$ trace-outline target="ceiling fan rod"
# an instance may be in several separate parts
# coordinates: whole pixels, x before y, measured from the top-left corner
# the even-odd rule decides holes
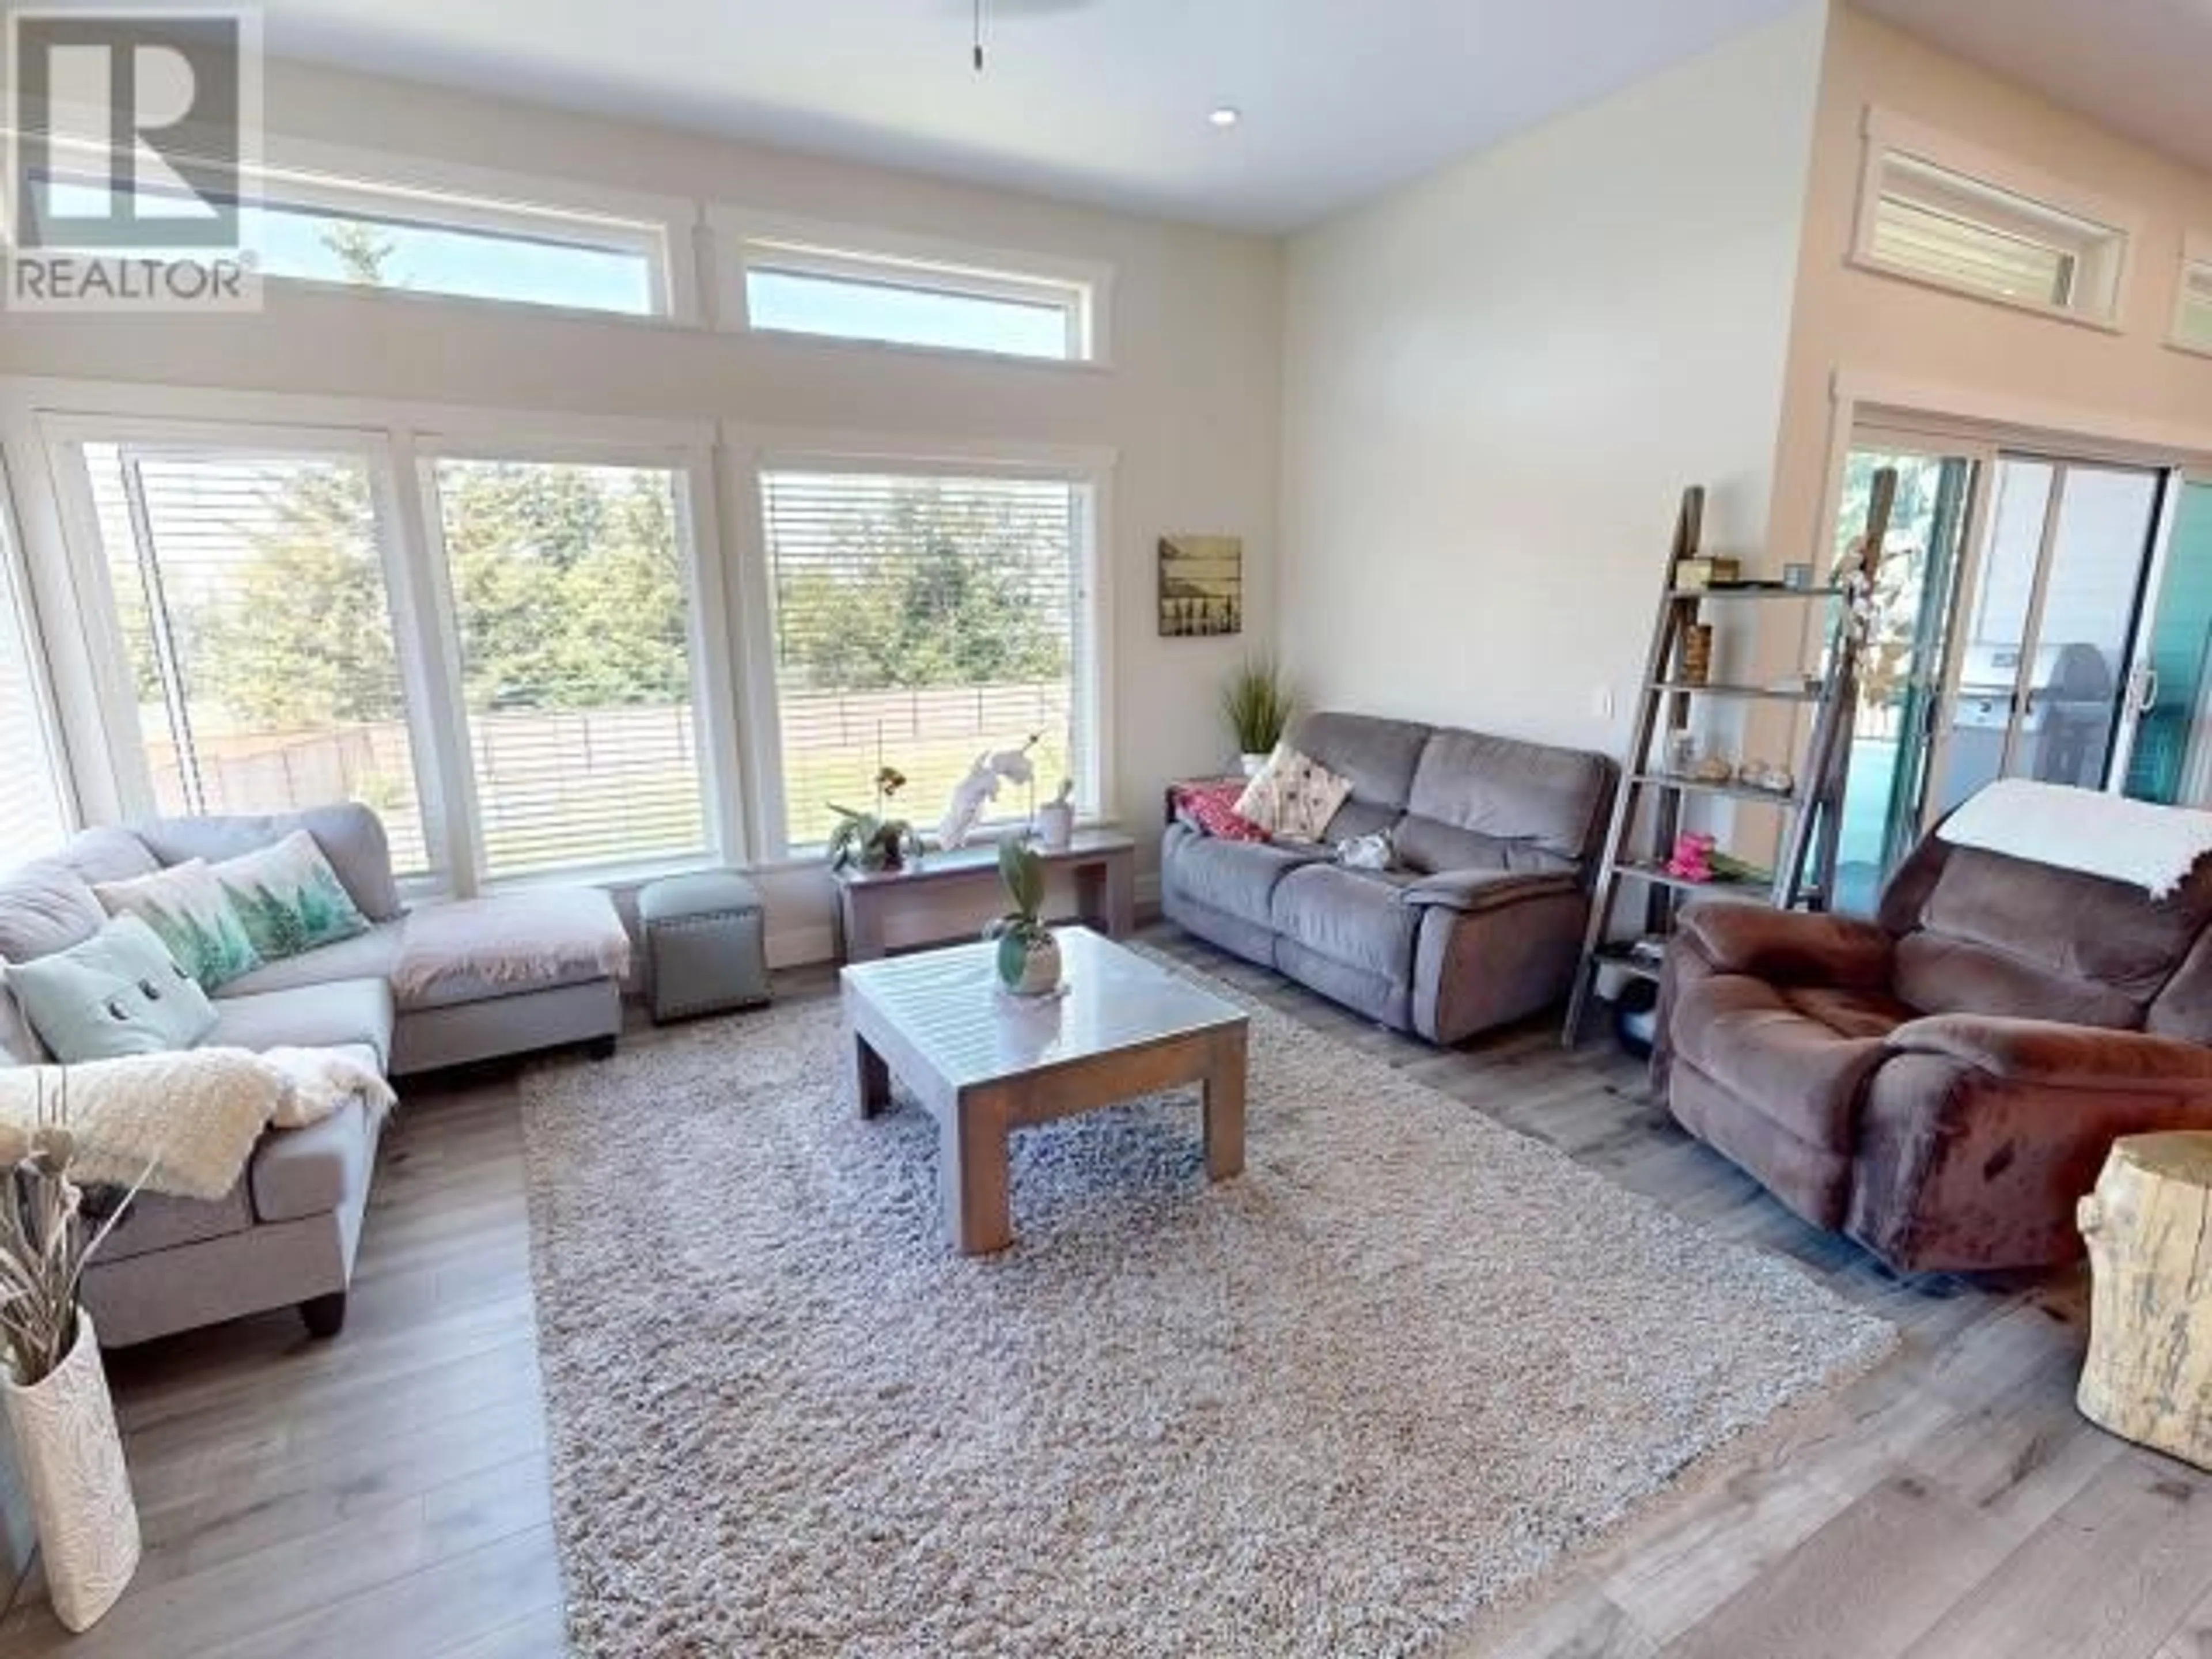
[[[983,40],[983,0],[973,0],[973,35],[972,60],[975,72],[980,76],[985,70],[985,50]]]

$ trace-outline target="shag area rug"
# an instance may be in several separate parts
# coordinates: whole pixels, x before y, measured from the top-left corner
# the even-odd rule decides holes
[[[1016,1136],[1013,1249],[987,1259],[951,1255],[939,1224],[933,1125],[915,1105],[864,1123],[846,1097],[838,1007],[822,1000],[681,1029],[599,1063],[539,1069],[524,1080],[533,1255],[558,1528],[575,1650],[586,1656],[1049,1656],[1051,1659],[1413,1654],[1604,1530],[1726,1441],[1877,1361],[1894,1334],[1777,1260],[1716,1239],[1541,1146],[1277,1013],[1253,1011],[1246,1173],[1207,1184],[1194,1097],[1186,1091]]]

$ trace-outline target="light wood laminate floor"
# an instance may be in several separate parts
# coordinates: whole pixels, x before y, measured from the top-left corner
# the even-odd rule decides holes
[[[1639,1069],[1603,1046],[1567,1058],[1542,1024],[1456,1053],[1394,1036],[1164,927],[1146,939],[1725,1235],[1775,1250],[1905,1329],[1903,1357],[1769,1442],[1730,1474],[1634,1526],[1540,1601],[1462,1636],[1451,1655],[1642,1659],[2212,1659],[2212,1479],[2101,1435],[2072,1411],[2086,1296],[2079,1275],[2008,1285],[1896,1282],[1850,1246],[1804,1228],[1724,1162],[1686,1139],[1644,1097]],[[410,1091],[386,1140],[346,1333],[333,1344],[309,1344],[289,1315],[246,1321],[116,1356],[112,1365],[149,1547],[137,1583],[101,1626],[72,1641],[51,1620],[33,1574],[0,1624],[0,1656],[236,1656],[240,1659],[530,1659],[562,1653],[561,1586],[550,1525],[518,1112],[513,1078],[497,1074]],[[834,994],[827,970],[782,977],[786,999]]]

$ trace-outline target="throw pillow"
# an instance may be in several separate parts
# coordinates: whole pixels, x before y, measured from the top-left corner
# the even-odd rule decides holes
[[[184,970],[208,992],[261,964],[261,960],[232,903],[204,861],[195,859],[144,877],[94,886],[94,891],[110,915],[137,915],[150,927]]]
[[[1266,842],[1269,833],[1237,812],[1236,804],[1247,786],[1241,781],[1179,786],[1176,794],[1178,816],[1206,835],[1227,841]]]
[[[210,870],[235,910],[255,951],[264,961],[276,961],[367,933],[370,925],[346,890],[311,832],[298,829],[271,845],[212,866]]]
[[[58,1062],[72,1064],[190,1048],[214,1027],[217,1017],[203,989],[179,965],[149,925],[135,915],[113,917],[93,938],[62,951],[5,969],[5,982],[33,1030]]]
[[[1279,744],[1259,775],[1248,786],[1236,805],[1236,811],[1273,835],[1310,842],[1322,840],[1328,823],[1351,793],[1351,783],[1285,744]]]
[[[1390,870],[1395,865],[1395,849],[1389,831],[1384,830],[1339,842],[1335,849],[1335,861],[1345,868],[1383,872]]]

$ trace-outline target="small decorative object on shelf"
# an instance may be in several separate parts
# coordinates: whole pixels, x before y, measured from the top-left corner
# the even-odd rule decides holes
[[[1717,784],[1727,784],[1735,777],[1735,769],[1725,757],[1717,754],[1707,754],[1698,760],[1687,775],[1698,781]]]
[[[1788,795],[1795,787],[1795,775],[1787,767],[1756,760],[1747,760],[1737,767],[1735,775],[1736,781],[1747,787],[1779,795]]]
[[[1737,582],[1741,578],[1741,562],[1732,556],[1696,556],[1677,559],[1674,568],[1674,583],[1678,589],[1693,591]]]
[[[1044,866],[1036,852],[1020,841],[1011,836],[1000,843],[999,871],[1014,908],[988,926],[985,937],[997,940],[996,965],[1000,982],[1009,994],[1023,997],[1042,997],[1059,989],[1062,965],[1059,945],[1041,915],[1045,884]]]
[[[1063,779],[1054,799],[1037,809],[1036,814],[1036,832],[1039,845],[1048,853],[1066,852],[1073,841],[1074,817],[1072,798],[1074,785],[1072,780]]]
[[[955,789],[939,829],[939,845],[948,851],[967,845],[981,817],[985,802],[996,800],[1002,781],[1033,787],[1036,771],[1029,753],[1042,734],[1033,732],[1019,747],[979,754],[969,774]]]
[[[1694,623],[1684,629],[1680,677],[1683,684],[1703,686],[1709,683],[1711,662],[1713,632],[1711,624]]]
[[[1693,775],[1699,755],[1698,741],[1695,732],[1686,727],[1674,727],[1667,733],[1663,752],[1665,769],[1672,775],[1685,777]]]
[[[1293,712],[1293,701],[1272,659],[1259,655],[1248,659],[1232,677],[1223,694],[1223,709],[1238,744],[1243,774],[1249,779],[1257,775],[1287,729]]]
[[[898,870],[921,859],[923,849],[920,838],[908,821],[888,816],[886,807],[906,781],[904,775],[890,765],[880,765],[875,778],[875,808],[866,813],[829,803],[840,819],[829,842],[830,862],[835,870],[854,866],[871,873]]]
[[[1701,884],[1711,881],[1715,874],[1711,861],[1717,844],[1714,836],[1699,832],[1685,832],[1678,836],[1671,855],[1664,867],[1668,874],[1681,880]]]
[[[137,1189],[125,1195],[88,1240],[82,1194],[66,1172],[76,1146],[67,1116],[65,1069],[54,1121],[48,1121],[42,1087],[37,1127],[0,1127],[0,1349],[6,1361],[0,1394],[14,1437],[18,1467],[33,1514],[55,1617],[72,1632],[86,1630],[106,1613],[128,1586],[140,1560],[142,1534],[92,1319],[77,1301],[82,1271]]]
[[[1790,562],[1784,565],[1783,583],[1785,587],[1794,591],[1809,590],[1814,584],[1814,566],[1808,562]]]

